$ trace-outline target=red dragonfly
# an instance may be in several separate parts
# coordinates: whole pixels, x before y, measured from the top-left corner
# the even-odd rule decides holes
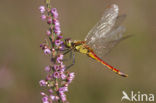
[[[101,63],[106,66],[106,67],[110,69],[121,76],[125,77],[129,76],[128,75],[124,73],[113,67],[101,59],[102,58],[120,41],[124,38],[123,35],[123,34],[125,31],[125,29],[121,24],[125,17],[125,15],[118,16],[119,10],[118,6],[115,3],[105,10],[105,11],[101,19],[89,32],[87,36],[86,36],[84,41],[76,40],[72,41],[71,39],[66,39],[64,43],[66,47],[68,50],[65,54],[70,51],[76,51],[87,55],[93,59]]]

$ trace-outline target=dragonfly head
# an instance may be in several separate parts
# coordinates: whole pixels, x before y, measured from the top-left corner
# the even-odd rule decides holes
[[[68,48],[72,47],[72,40],[70,38],[66,38],[68,39],[65,39],[65,44]]]

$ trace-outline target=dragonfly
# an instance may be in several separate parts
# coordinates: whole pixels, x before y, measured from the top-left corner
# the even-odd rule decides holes
[[[112,48],[122,40],[124,39],[123,34],[125,31],[125,27],[120,25],[122,24],[122,23],[125,18],[125,15],[120,15],[119,17],[119,10],[118,5],[114,4],[113,4],[107,8],[104,13],[100,21],[88,32],[87,36],[86,36],[84,41],[78,40],[65,39],[64,43],[66,48],[68,49],[64,54],[64,55],[71,51],[78,52],[84,54],[93,59],[101,63],[109,69],[121,76],[123,77],[127,77],[128,75],[122,72],[110,65],[101,59],[112,49]],[[75,58],[73,63],[74,64],[75,62]]]

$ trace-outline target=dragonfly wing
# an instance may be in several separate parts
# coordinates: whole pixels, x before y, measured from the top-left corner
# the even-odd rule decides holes
[[[123,33],[125,32],[125,28],[122,26],[120,26],[114,30],[113,31],[109,33],[108,37],[104,37],[99,39],[97,39],[95,43],[91,45],[89,45],[94,51],[97,55],[98,56],[102,58],[108,53],[109,53],[112,48],[120,42],[123,38]]]
[[[124,20],[126,16],[125,15],[117,16],[119,15],[115,16],[114,16],[111,21],[112,21],[113,25],[110,27],[109,23],[108,24],[108,25],[103,28],[99,28],[102,26],[100,25],[107,24],[103,19],[103,22],[101,18],[100,22],[93,27],[86,37],[86,40],[85,38],[87,45],[88,45],[92,48],[97,55],[102,58],[103,57],[118,43],[123,39],[123,33],[125,32],[125,28],[122,26],[120,26],[123,21]],[[108,28],[104,28],[106,27],[108,26]],[[110,22],[108,21],[106,21],[108,22]],[[109,31],[108,29],[109,27]],[[108,30],[105,30],[106,29]],[[106,31],[108,32],[105,32]]]
[[[123,22],[125,20],[126,16],[124,13],[123,15],[119,15],[116,19],[115,24],[113,27],[113,29],[115,29],[119,27]]]
[[[119,9],[117,5],[114,4],[112,5],[108,8],[106,9],[101,19],[89,32],[85,39],[85,40],[88,44],[92,44],[97,41],[95,40],[102,37],[105,37],[110,30],[111,30],[115,23],[116,19],[118,15]]]

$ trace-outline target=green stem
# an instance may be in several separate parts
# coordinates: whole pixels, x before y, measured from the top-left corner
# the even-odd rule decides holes
[[[46,0],[46,4],[50,4],[50,0]]]

